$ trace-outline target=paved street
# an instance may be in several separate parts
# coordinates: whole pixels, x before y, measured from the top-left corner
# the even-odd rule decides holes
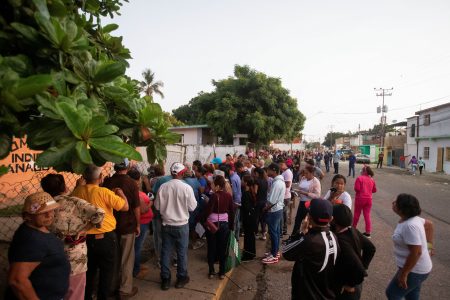
[[[396,195],[403,192],[414,194],[419,199],[423,211],[422,216],[433,221],[435,228],[435,255],[433,259],[433,270],[430,276],[422,288],[421,299],[450,299],[450,283],[448,279],[450,274],[450,260],[449,256],[450,238],[449,224],[450,216],[450,211],[446,202],[450,200],[450,176],[433,174],[418,176],[412,176],[405,170],[390,168],[374,169],[378,190],[374,197],[374,204],[372,212],[373,229],[372,240],[378,249],[369,269],[369,274],[364,283],[362,299],[385,299],[384,291],[396,269],[392,252],[392,246],[391,235],[399,218],[391,211],[391,203]],[[290,284],[291,272],[293,263],[282,260],[278,265],[264,266],[258,261],[249,262],[236,269],[228,284],[223,299],[267,299],[290,299]],[[328,173],[322,181],[322,195],[329,188],[332,176]],[[347,184],[347,191],[354,197],[353,187],[354,179],[349,178]],[[264,242],[257,241],[258,255],[262,256],[264,252]],[[347,175],[348,170],[347,163],[342,162],[341,167],[341,173]],[[361,217],[358,228],[364,232],[363,217]],[[357,166],[357,173],[362,167]]]

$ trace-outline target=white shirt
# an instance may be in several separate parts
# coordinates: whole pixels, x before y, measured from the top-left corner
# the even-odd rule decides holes
[[[341,200],[343,204],[352,209],[352,200],[350,195],[348,192],[344,191],[338,198],[338,200]],[[329,200],[331,193],[331,192],[329,189],[324,197],[325,200]]]
[[[291,186],[288,188],[286,188],[286,193],[285,191],[284,199],[290,199],[291,197],[291,188],[293,179],[293,175],[292,171],[288,168],[282,174],[285,184],[286,182],[290,182]]]
[[[270,212],[275,212],[280,210],[283,209],[284,205],[284,198],[286,187],[282,176],[280,175],[279,175],[274,178],[272,183],[271,188],[268,194],[268,201],[270,205],[273,205],[271,209],[270,208]]]
[[[424,226],[425,222],[423,218],[416,216],[397,224],[392,238],[394,243],[394,254],[397,266],[402,269],[410,252],[407,245],[421,245],[422,249],[422,253],[418,261],[411,271],[411,272],[421,274],[428,274],[432,268],[432,262],[427,247],[427,243]]]
[[[177,179],[173,179],[163,184],[159,189],[155,204],[155,208],[160,211],[163,225],[180,226],[187,224],[189,219],[189,211],[193,211],[197,205],[193,189],[186,183]]]
[[[300,190],[305,192],[309,192],[310,187],[313,181],[314,180],[307,180],[306,178],[302,178],[299,184],[299,188]],[[312,199],[306,195],[302,194],[299,194],[300,200],[301,201],[308,201]]]

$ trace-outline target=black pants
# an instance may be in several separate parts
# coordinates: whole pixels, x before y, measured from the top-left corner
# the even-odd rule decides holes
[[[334,174],[338,174],[339,172],[339,163],[338,162],[334,162],[333,166],[334,164]]]
[[[243,256],[247,258],[254,258],[256,255],[255,233],[257,230],[257,218],[255,210],[251,212],[247,212],[241,209],[241,216],[243,221],[244,229],[244,249]]]
[[[379,159],[377,164],[377,168],[380,168],[378,167],[382,168],[383,160],[384,159]]]
[[[351,174],[351,172],[354,179],[355,175],[355,165],[353,164],[349,164],[349,171],[348,176],[352,175]]]
[[[422,175],[423,167],[424,166],[419,166],[419,171],[421,176]]]
[[[256,210],[256,217],[257,223],[256,232],[258,232],[258,228],[260,224],[261,227],[261,233],[266,233],[267,230],[266,229],[265,216],[264,211],[265,203],[257,203]]]
[[[93,292],[95,289],[96,275],[99,270],[99,277],[97,295],[97,300],[107,300],[111,295],[113,284],[113,277],[115,269],[117,256],[117,235],[113,232],[104,233],[104,237],[96,240],[94,235],[88,235],[86,242],[87,243],[88,269],[86,275],[86,280],[85,299],[91,300]]]
[[[228,225],[228,222],[220,222],[218,226],[218,230],[213,234],[207,230],[206,232],[207,244],[207,255],[209,268],[209,272],[212,273],[214,272],[214,264],[217,258],[219,261],[219,274],[225,274],[225,266],[227,245],[230,232]]]
[[[299,234],[298,233],[301,223],[306,216],[307,214],[307,210],[305,206],[305,202],[307,201],[300,201],[299,205],[295,219],[295,221],[292,233],[291,235]]]
[[[325,164],[326,172],[329,172],[330,170],[330,163],[327,161],[325,161]]]

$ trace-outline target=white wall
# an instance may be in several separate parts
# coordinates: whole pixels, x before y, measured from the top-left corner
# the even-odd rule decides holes
[[[180,134],[184,136],[183,141],[182,139],[183,144],[194,144],[192,145],[199,144],[201,141],[201,129],[197,128],[188,128],[184,129],[171,129],[172,132]]]
[[[419,145],[419,157],[424,157],[424,147],[430,147],[429,154],[429,159],[424,159],[426,165],[425,170],[429,172],[436,172],[437,160],[437,152],[438,147],[444,147],[444,160],[443,169],[445,174],[450,174],[450,161],[445,161],[446,155],[446,147],[450,147],[450,139],[432,140],[420,140]]]
[[[420,124],[419,132],[419,136],[446,136],[450,135],[450,106],[437,111],[432,111],[421,113],[419,117],[419,126]],[[430,114],[430,125],[424,125],[424,120],[426,114]]]
[[[291,149],[291,144],[283,143],[284,144],[273,143],[269,145],[275,149],[278,149],[282,151],[290,151]],[[303,143],[293,143],[292,146],[292,150],[295,151],[300,150],[304,150],[305,148]]]
[[[209,145],[187,145],[186,148],[185,161],[191,163],[195,160],[199,160],[203,163],[209,163],[214,157],[214,151],[213,146]],[[246,146],[233,146],[221,145],[215,147],[216,156],[224,160],[227,153],[233,155],[236,153],[237,155],[244,154],[246,150]]]

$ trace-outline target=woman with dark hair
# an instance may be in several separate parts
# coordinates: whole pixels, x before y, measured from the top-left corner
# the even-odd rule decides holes
[[[352,206],[352,201],[351,197],[349,193],[345,191],[346,180],[345,176],[344,176],[340,174],[336,174],[333,178],[331,184],[332,186],[328,191],[324,197],[325,200],[327,200],[331,201],[333,205],[339,204],[343,204],[350,208],[351,210]]]
[[[320,198],[321,194],[321,184],[319,179],[314,176],[315,166],[307,165],[303,170],[303,175],[299,183],[299,190],[297,190],[300,198],[300,201],[295,220],[294,229],[293,227],[292,235],[297,235],[299,231],[301,223],[307,214],[306,202],[310,201],[316,198]]]
[[[257,230],[257,223],[256,202],[256,198],[252,191],[254,183],[253,178],[249,175],[244,175],[242,179],[242,186],[243,190],[241,202],[241,216],[243,224],[244,232],[244,248],[242,261],[255,259],[256,253],[255,234]]]
[[[400,194],[392,204],[392,208],[395,213],[401,217],[395,229],[392,237],[394,244],[394,254],[398,270],[386,290],[386,295],[389,300],[400,299],[409,299],[414,300],[419,299],[420,295],[421,284],[426,280],[432,269],[432,263],[430,255],[433,255],[433,235],[434,231],[432,222],[419,217],[421,210],[419,202],[413,195],[407,194]]]
[[[257,221],[257,225],[256,229],[258,232],[259,223],[261,226],[261,235],[260,240],[266,240],[266,226],[265,219],[263,211],[267,201],[268,187],[268,177],[266,171],[262,168],[255,168],[254,171],[256,175],[255,181],[253,187],[253,192],[256,196],[256,211],[257,215],[256,217]]]
[[[343,204],[339,204],[333,206],[333,219],[331,223],[332,230],[336,235],[341,250],[337,258],[335,270],[336,299],[341,300],[356,300],[361,298],[362,283],[367,275],[367,269],[374,256],[376,249],[369,239],[362,235],[358,230],[351,226],[353,217],[350,208]]]
[[[368,166],[364,166],[361,172],[361,175],[356,179],[354,184],[355,196],[355,208],[353,222],[353,227],[356,228],[362,211],[364,216],[365,224],[365,230],[364,235],[369,238],[371,237],[371,216],[370,216],[372,205],[372,194],[377,192],[376,184],[373,178],[374,174],[373,170]]]
[[[224,176],[216,175],[214,179],[214,193],[210,198],[205,208],[202,218],[202,223],[204,224],[208,222],[213,224],[217,227],[217,231],[213,232],[210,230],[206,229],[207,247],[207,254],[209,269],[209,278],[212,279],[216,274],[214,268],[214,264],[217,258],[219,261],[219,275],[222,280],[225,276],[225,266],[227,242],[231,230],[233,230],[234,220],[234,208],[231,194],[225,191],[225,180]],[[209,228],[206,224],[204,228]]]

